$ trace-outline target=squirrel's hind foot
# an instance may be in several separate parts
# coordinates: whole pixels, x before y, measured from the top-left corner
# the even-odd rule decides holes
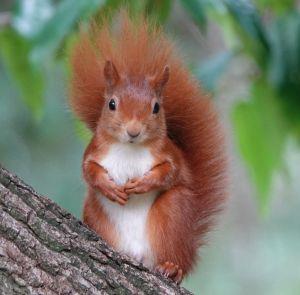
[[[164,276],[173,280],[176,284],[180,284],[183,278],[183,272],[181,268],[179,268],[179,266],[171,262],[167,261],[166,263],[160,264],[156,267],[156,271],[160,273]]]

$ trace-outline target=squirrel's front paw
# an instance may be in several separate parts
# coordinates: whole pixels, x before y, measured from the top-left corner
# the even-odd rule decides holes
[[[153,189],[153,184],[151,180],[146,177],[142,177],[144,178],[135,178],[128,181],[125,185],[125,192],[128,194],[142,194],[148,192],[152,189]]]
[[[106,180],[99,183],[98,184],[97,189],[106,197],[112,201],[115,202],[119,203],[121,205],[125,205],[128,200],[128,194],[125,192],[123,187],[120,187],[118,186],[111,180],[106,179]]]

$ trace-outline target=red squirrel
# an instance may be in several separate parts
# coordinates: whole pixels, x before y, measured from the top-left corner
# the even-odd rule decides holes
[[[113,30],[107,23],[89,33],[83,33],[74,48],[71,59],[72,73],[70,103],[75,113],[92,130],[93,136],[84,154],[82,169],[87,188],[82,220],[100,235],[113,248],[134,258],[178,283],[193,269],[197,260],[198,248],[205,243],[205,235],[214,223],[216,213],[222,208],[226,194],[226,160],[222,133],[211,100],[203,94],[197,82],[191,75],[174,49],[172,42],[158,29],[153,29],[145,20],[134,24],[127,15],[123,16],[120,27]]]

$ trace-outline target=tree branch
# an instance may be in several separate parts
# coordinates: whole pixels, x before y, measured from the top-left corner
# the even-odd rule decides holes
[[[114,252],[96,233],[89,229],[81,222],[47,198],[39,195],[29,186],[0,166],[0,294],[7,294],[191,294],[183,288],[179,287],[169,280],[150,271],[142,265],[127,257]]]

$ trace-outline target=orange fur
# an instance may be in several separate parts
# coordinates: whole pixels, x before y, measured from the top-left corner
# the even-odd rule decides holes
[[[94,191],[89,189],[87,196],[88,195],[84,204],[83,217],[84,222],[89,225],[92,229],[98,233],[101,233],[101,237],[109,244],[113,247],[115,247],[117,240],[117,235],[114,228],[113,224],[109,220],[100,205]]]
[[[111,31],[108,25],[104,25],[100,31],[96,29],[91,36],[83,33],[73,52],[72,58],[71,105],[75,113],[84,121],[94,134],[93,140],[85,154],[84,163],[84,175],[90,188],[97,188],[97,176],[101,172],[95,171],[95,179],[90,179],[92,168],[86,164],[87,158],[96,153],[104,154],[112,139],[99,132],[103,106],[105,102],[105,79],[103,72],[106,59],[112,61],[122,78],[128,79],[133,87],[126,95],[123,115],[128,117],[137,104],[137,99],[132,99],[132,95],[138,95],[141,105],[145,100],[139,98],[150,95],[144,85],[145,79],[154,79],[163,72],[166,65],[170,68],[170,78],[163,91],[163,106],[167,132],[167,136],[163,131],[158,139],[147,142],[159,164],[153,171],[158,184],[163,186],[163,193],[157,198],[150,211],[148,219],[148,228],[151,244],[156,253],[157,265],[169,261],[179,265],[184,275],[190,272],[196,261],[197,250],[205,241],[205,235],[214,223],[214,218],[221,208],[226,194],[226,160],[224,149],[223,135],[218,122],[217,115],[209,98],[203,95],[197,82],[182,63],[171,42],[158,29],[150,30],[146,22],[140,22],[138,27],[124,15],[119,30]],[[94,193],[90,190],[85,205],[83,220],[113,245],[116,237],[108,236],[107,226],[111,226],[95,199]],[[172,169],[167,165],[160,165],[167,157],[171,157]],[[105,223],[106,229],[98,224],[98,220]],[[165,175],[169,177],[167,182],[162,182]]]

